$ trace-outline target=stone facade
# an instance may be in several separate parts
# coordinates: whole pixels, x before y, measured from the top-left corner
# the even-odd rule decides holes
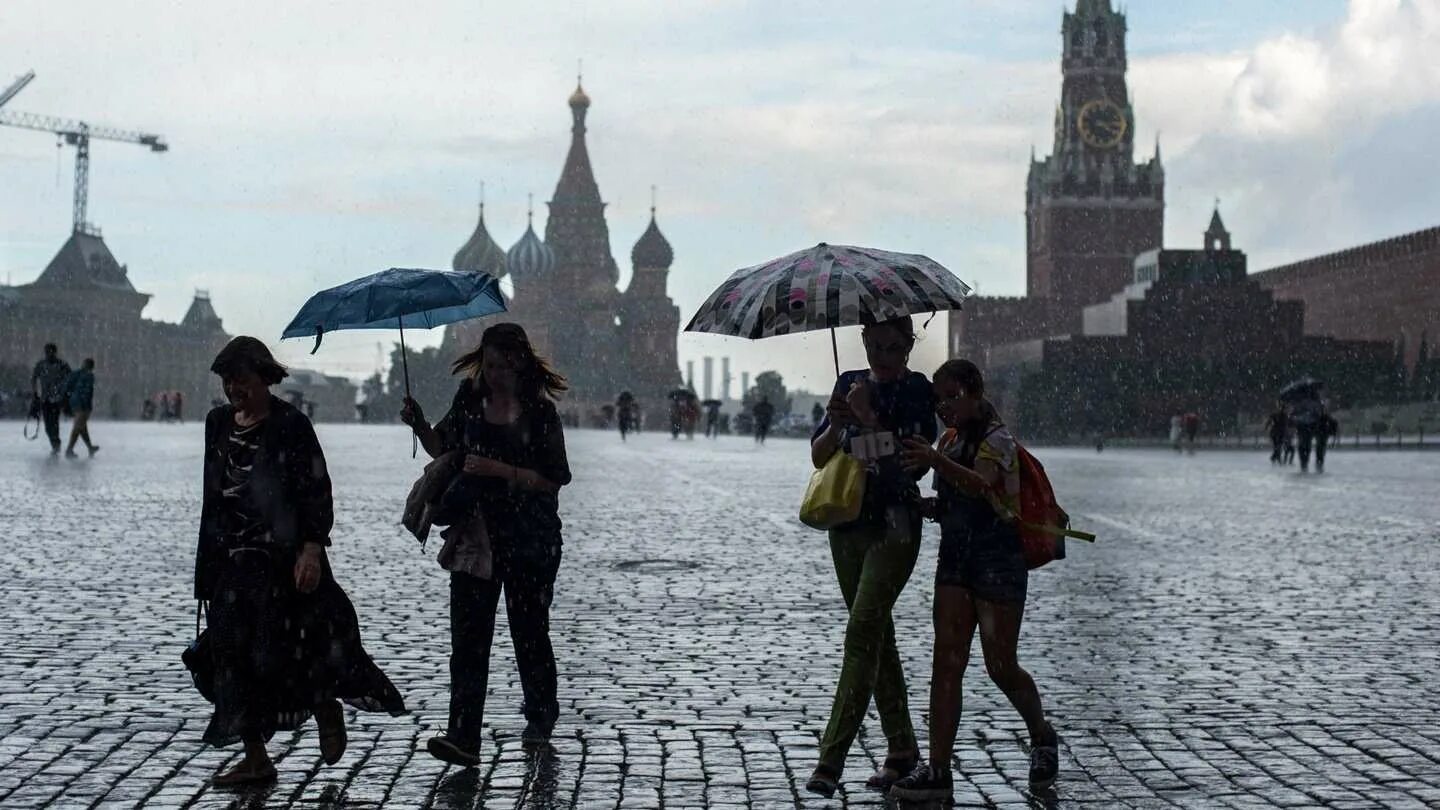
[[[1342,340],[1305,334],[1305,306],[1298,301],[1281,301],[1246,274],[1246,255],[1232,248],[1217,211],[1206,234],[1206,250],[1152,250],[1134,259],[1132,282],[1109,301],[1087,307],[1082,314],[1087,327],[1082,333],[997,347],[990,354],[988,393],[1003,412],[1030,437],[1071,438],[1096,434],[1162,434],[1173,414],[1196,411],[1211,430],[1233,429],[1267,410],[1281,386],[1307,374],[1327,381],[1327,393],[1335,407],[1375,400],[1393,373],[1393,347],[1389,342]]]
[[[57,343],[61,357],[77,369],[86,356],[96,360],[95,419],[134,419],[140,416],[143,401],[165,391],[178,391],[184,396],[186,418],[199,418],[212,400],[222,395],[217,379],[208,371],[211,360],[229,338],[207,296],[198,293],[181,323],[158,322],[141,317],[150,295],[136,291],[128,278],[127,268],[118,262],[98,233],[74,232],[33,283],[0,289],[0,365],[9,379],[22,381],[27,392],[30,372],[47,342]]]
[[[1262,287],[1273,292],[1277,298],[1304,302],[1307,333],[1341,338],[1396,341],[1402,345],[1406,364],[1413,369],[1422,356],[1421,343],[1429,344],[1423,354],[1433,358],[1440,355],[1440,226],[1259,272],[1253,277]]]
[[[679,311],[665,291],[674,252],[660,231],[652,208],[650,224],[631,251],[633,274],[625,290],[618,289],[619,270],[611,249],[603,202],[589,161],[585,120],[592,101],[579,86],[568,100],[572,116],[572,141],[551,202],[542,241],[531,226],[509,251],[502,254],[484,226],[483,211],[475,232],[455,256],[454,270],[487,272],[500,278],[508,274],[514,287],[506,315],[450,326],[446,332],[442,350],[457,355],[476,346],[485,327],[502,319],[522,324],[534,344],[568,378],[572,387],[559,409],[574,422],[588,423],[624,389],[635,394],[651,427],[659,427],[666,392],[681,384],[677,356]]]

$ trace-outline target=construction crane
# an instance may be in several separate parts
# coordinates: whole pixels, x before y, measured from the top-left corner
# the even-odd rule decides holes
[[[74,181],[73,232],[98,235],[98,230],[87,221],[89,154],[90,140],[94,138],[140,144],[155,152],[168,152],[168,145],[160,135],[90,125],[85,122],[27,113],[0,111],[0,125],[22,128],[53,133],[77,148]]]
[[[1,108],[35,78],[35,72],[32,70],[19,77],[8,87],[0,92],[0,106]]]

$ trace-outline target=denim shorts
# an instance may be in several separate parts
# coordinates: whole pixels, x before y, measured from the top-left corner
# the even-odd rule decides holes
[[[987,520],[941,519],[942,537],[938,555],[936,577],[936,585],[958,585],[971,591],[977,598],[993,602],[1025,602],[1027,597],[1028,571],[1016,526],[991,518]]]

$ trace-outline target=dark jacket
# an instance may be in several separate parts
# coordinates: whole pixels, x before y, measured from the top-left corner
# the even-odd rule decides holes
[[[306,541],[328,546],[333,520],[331,485],[324,455],[309,419],[293,406],[272,395],[270,415],[266,418],[253,464],[250,481],[251,504],[268,529],[274,543],[297,553]],[[230,432],[234,429],[234,406],[227,404],[212,409],[206,417],[202,510],[195,570],[195,597],[210,600],[223,558],[225,539],[221,490]]]
[[[435,425],[444,453],[461,448],[520,468],[533,470],[561,488],[570,483],[571,477],[560,418],[553,402],[545,398],[526,404],[520,423],[515,427],[491,425],[484,420],[481,397],[473,382],[467,378],[459,386],[448,412]],[[480,510],[492,535],[515,543],[557,547],[562,543],[557,493],[511,489],[509,482],[493,478],[482,478]]]

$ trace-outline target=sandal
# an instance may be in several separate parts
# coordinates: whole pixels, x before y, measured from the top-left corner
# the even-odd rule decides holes
[[[258,767],[246,760],[242,760],[237,766],[212,778],[211,782],[212,786],[220,788],[239,787],[263,783],[267,783],[276,779],[277,773],[273,763],[268,760]]]
[[[313,711],[319,734],[319,745],[323,761],[330,765],[336,764],[342,757],[347,747],[347,735],[344,723],[343,709],[337,700],[332,699],[316,706]]]
[[[887,756],[882,765],[866,782],[867,787],[879,790],[888,790],[892,785],[911,773],[922,761],[918,749],[908,754],[898,755],[892,754]]]
[[[833,797],[839,786],[839,774],[837,770],[824,764],[819,764],[815,768],[809,780],[805,786],[806,790],[828,799]]]

